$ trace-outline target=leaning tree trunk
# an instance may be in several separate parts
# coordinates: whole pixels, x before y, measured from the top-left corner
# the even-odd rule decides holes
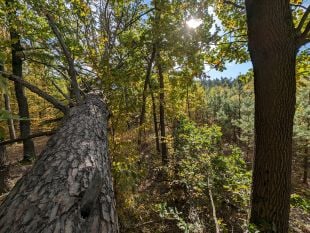
[[[281,233],[288,232],[289,211],[290,205],[292,150],[292,140],[296,85],[295,82],[295,73],[296,51],[295,34],[288,0],[262,0],[258,1],[252,0],[246,0],[249,45],[249,49],[254,69],[255,105],[255,152],[253,174],[252,197],[251,213],[250,222],[256,225],[261,232],[277,232]]]
[[[115,207],[114,195],[108,155],[107,134],[107,122],[108,112],[103,102],[95,95],[87,97],[85,103],[71,109],[62,126],[55,135],[50,138],[45,149],[42,153],[30,172],[23,177],[15,186],[0,208],[0,233],[48,232],[83,233],[113,233],[118,232],[118,222]]]

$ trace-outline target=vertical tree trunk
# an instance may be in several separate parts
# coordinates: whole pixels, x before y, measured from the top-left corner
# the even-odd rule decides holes
[[[14,122],[12,118],[11,118],[7,120],[8,127],[9,129],[10,139],[14,139],[16,138],[16,134],[14,124]],[[11,113],[10,100],[9,95],[5,94],[4,93],[5,109],[6,111],[10,113]]]
[[[149,61],[147,67],[146,75],[144,85],[142,96],[142,101],[141,112],[139,122],[139,126],[138,145],[142,144],[141,143],[142,131],[142,125],[143,125],[145,120],[146,106],[147,93],[147,89],[149,85],[152,71],[152,67],[154,62],[156,52],[156,48],[154,44],[152,47],[152,49],[151,56]]]
[[[7,122],[9,130],[10,138],[10,139],[14,139],[16,138],[16,134],[14,124],[13,119],[8,119]],[[8,95],[7,94],[3,94],[5,106],[5,110],[10,113],[11,113],[10,100]],[[3,72],[4,70],[4,63],[3,65],[1,61],[0,62],[0,72]]]
[[[0,145],[0,195],[9,191],[8,177],[9,173],[9,166],[5,166],[7,165],[7,154],[5,145]],[[0,143],[1,142],[3,141],[3,137],[1,137],[3,135],[0,135]]]
[[[306,140],[305,145],[304,154],[303,169],[304,167],[303,176],[303,182],[304,184],[308,184],[308,178],[309,162],[309,147],[310,143],[309,140]],[[307,130],[310,130],[310,122],[308,119],[307,126]],[[310,105],[310,94],[309,92],[308,98],[308,102]]]
[[[9,192],[10,188],[9,178],[10,172],[10,166],[1,166],[0,164],[0,196],[4,194],[5,193]],[[1,146],[0,145],[0,150],[1,150]],[[1,151],[0,152],[1,154]]]
[[[7,160],[7,156],[6,149],[5,145],[0,145],[0,168],[4,167],[6,164]],[[2,140],[4,139],[0,137],[0,142],[4,141]]]
[[[305,153],[303,163],[304,167],[303,176],[303,183],[306,184],[308,183],[308,174],[309,166],[309,162],[308,147],[309,145],[307,144],[305,148]]]
[[[14,8],[14,4],[15,4],[14,0],[6,0],[6,6],[8,7],[9,15],[8,13],[9,18],[10,28],[11,47],[12,61],[12,73],[18,77],[22,78],[23,65],[22,56],[23,52],[20,40],[20,36],[14,28],[13,20],[16,15],[16,11]],[[29,114],[28,103],[27,99],[25,95],[23,86],[19,82],[14,82],[15,92],[19,110],[19,116],[26,119],[19,122],[20,128],[20,134],[22,138],[27,138],[30,134],[30,130],[31,124]],[[24,139],[23,142],[23,160],[29,160],[35,156],[35,152],[34,145],[32,139]]]
[[[191,119],[190,104],[189,93],[189,89],[188,91],[189,87],[189,84],[187,84],[186,91],[186,98],[187,110],[189,119]]]
[[[19,110],[19,115],[21,118],[25,118],[25,120],[20,120],[19,124],[20,126],[20,134],[22,138],[27,138],[30,134],[30,129],[31,125],[28,106],[28,102],[24,92],[24,89],[22,85],[16,82],[14,84],[15,88],[15,92]],[[12,73],[18,77],[22,77],[22,62],[21,55],[22,49],[19,36],[14,30],[10,32],[12,42],[13,41],[18,41],[11,44],[12,48]],[[23,149],[24,153],[23,156],[24,160],[29,160],[35,156],[35,152],[34,145],[32,139],[24,139],[23,142]]]
[[[160,153],[160,145],[159,141],[158,124],[156,110],[156,106],[155,99],[153,91],[151,91],[152,104],[153,118],[154,128],[156,144],[156,150],[159,155]],[[151,90],[151,87],[150,88]]]
[[[108,112],[105,105],[97,96],[92,95],[87,97],[85,103],[71,109],[62,126],[55,135],[50,138],[45,149],[31,171],[18,182],[0,208],[0,233],[22,233],[26,232],[37,233],[41,232],[102,233],[118,233],[118,222],[116,214],[112,181],[108,154],[107,135],[107,124]]]
[[[288,232],[288,225],[290,204],[292,149],[293,120],[295,108],[295,94],[296,90],[295,77],[296,49],[295,36],[291,13],[288,0],[262,0],[258,1],[252,0],[246,0],[247,21],[248,27],[249,49],[254,69],[255,103],[255,155],[253,172],[252,199],[250,222],[256,225],[261,232]]]
[[[163,165],[167,165],[168,161],[168,155],[166,139],[165,119],[165,99],[164,82],[164,78],[162,68],[160,61],[160,56],[158,52],[158,57],[157,64],[159,81],[160,91],[159,97],[160,105],[159,113],[160,113],[159,119],[160,123],[161,143],[161,149],[162,163]]]
[[[237,80],[238,84],[238,121],[241,122],[241,104],[242,88],[242,81],[239,79]],[[241,146],[242,143],[240,139],[241,137],[241,131],[242,133],[241,127],[238,127],[237,132],[236,142]]]

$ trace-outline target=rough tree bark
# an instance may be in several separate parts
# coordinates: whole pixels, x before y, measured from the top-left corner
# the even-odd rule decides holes
[[[107,122],[108,112],[104,103],[97,96],[91,95],[86,98],[85,103],[72,108],[57,133],[50,138],[45,149],[42,153],[30,172],[23,177],[15,186],[0,208],[0,233],[48,232],[83,233],[113,233],[118,232],[118,222],[115,207],[114,195],[108,155],[107,134]]]
[[[16,11],[9,8],[14,8],[14,0],[6,0],[6,4],[8,8],[9,14],[8,13],[9,18],[10,28],[11,47],[12,61],[12,73],[18,77],[22,78],[23,74],[23,64],[22,57],[23,51],[20,40],[20,36],[16,30],[14,29],[14,25],[12,24],[13,20],[16,16]],[[27,98],[25,95],[23,86],[19,82],[14,82],[15,92],[18,105],[19,112],[19,116],[26,119],[19,121],[20,129],[20,133],[22,138],[26,138],[30,133],[31,123],[29,119],[29,115],[28,102]],[[34,145],[32,139],[25,139],[23,143],[24,160],[29,160],[35,156],[35,152]]]
[[[246,0],[247,21],[248,27],[249,50],[254,69],[255,113],[255,153],[253,173],[252,196],[252,200],[250,222],[256,225],[260,232],[288,232],[289,209],[290,205],[289,203],[291,187],[292,140],[293,124],[293,120],[295,108],[295,98],[296,86],[295,81],[296,45],[294,28],[288,0],[262,0],[258,1],[252,0]]]

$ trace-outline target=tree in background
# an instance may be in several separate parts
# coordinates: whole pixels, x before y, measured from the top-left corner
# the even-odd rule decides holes
[[[222,231],[246,231],[248,227],[247,219],[249,210],[250,176],[254,143],[254,94],[253,71],[237,78],[209,79],[208,68],[224,70],[227,62],[243,63],[248,60],[246,26],[246,10],[242,0],[234,1],[156,1],[131,0],[127,1],[80,1],[62,0],[45,2],[35,0],[19,1],[17,17],[13,20],[24,27],[17,27],[23,52],[23,80],[11,75],[9,67],[11,45],[5,11],[0,11],[1,35],[0,46],[3,50],[6,70],[0,80],[2,84],[5,77],[20,83],[41,96],[44,101],[26,89],[31,117],[33,136],[39,134],[42,129],[54,135],[60,120],[75,109],[88,108],[83,104],[88,92],[103,90],[110,113],[108,124],[110,153],[121,232],[202,232],[207,230]],[[304,138],[306,131],[307,82],[303,76],[299,81],[298,103],[295,124],[296,161],[301,163],[306,150]],[[90,110],[88,116],[80,115],[83,119],[79,125],[74,123],[67,127],[74,137],[65,136],[70,142],[78,139],[81,145],[72,148],[61,139],[51,139],[67,148],[66,153],[79,151],[78,147],[87,151],[77,155],[81,164],[88,164],[88,145],[79,137],[99,139],[91,134],[82,135],[79,130],[88,132],[89,123],[94,119]],[[85,198],[91,193],[83,194],[86,189],[81,188],[77,198],[69,199],[76,204],[74,221],[92,222],[98,202],[90,202]],[[49,161],[35,165],[35,174],[41,174],[42,170],[58,178],[59,170],[71,172],[71,166],[75,167],[76,161],[63,161],[65,154],[61,154],[52,146],[47,146],[59,159],[51,161],[65,166],[54,171],[55,165]],[[94,170],[95,165],[77,171],[86,178],[88,187],[96,197],[97,191],[90,186],[93,180],[97,180]],[[301,196],[292,202],[295,207],[297,202],[307,209],[307,202],[300,190],[301,182],[297,182],[294,191]],[[298,24],[305,10],[299,3],[292,6],[294,19]],[[305,73],[306,53],[299,53],[297,73]],[[46,190],[50,180],[42,177],[44,197],[53,196],[53,190]],[[1,111],[2,124],[7,138],[9,134],[6,124],[5,111]],[[10,95],[13,114],[17,112],[17,103],[14,95]],[[27,190],[20,186],[15,189],[36,196],[35,188]],[[12,213],[20,210],[30,217],[33,212],[21,208],[12,208]],[[189,27],[189,19],[202,23],[195,28]],[[160,156],[160,139],[167,153]],[[62,182],[63,195],[67,195],[66,182]],[[300,164],[293,171],[300,178]],[[75,171],[71,174],[63,173],[65,178],[72,179]],[[37,218],[33,217],[28,226],[33,226]],[[12,90],[12,82],[5,85]],[[27,178],[26,184],[34,184]],[[54,156],[43,154],[45,158]],[[68,229],[73,224],[67,222]],[[17,193],[14,198],[21,199]],[[74,224],[76,229],[82,225]],[[65,213],[65,219],[71,219]],[[92,157],[96,161],[97,154]],[[2,145],[12,140],[6,140]],[[77,182],[76,187],[82,186]],[[298,219],[293,215],[292,220]]]
[[[16,82],[14,83],[15,89],[15,93],[18,105],[19,112],[19,116],[24,119],[19,121],[20,135],[23,140],[23,151],[24,155],[23,160],[28,161],[35,157],[35,153],[34,144],[31,138],[28,138],[31,132],[31,124],[27,96],[26,98],[24,88],[20,83]],[[23,49],[21,43],[21,38],[16,28],[19,28],[21,25],[17,26],[19,22],[15,22],[14,19],[17,15],[17,7],[18,3],[14,1],[8,0],[6,2],[6,9],[8,13],[9,28],[11,43],[11,63],[12,73],[18,77],[22,79],[23,75]]]
[[[309,76],[310,76],[309,49],[306,49],[298,54],[297,61],[296,73],[297,85],[297,90],[296,109],[294,121],[294,137],[293,137],[295,148],[296,159],[300,165],[300,159],[303,165],[302,180],[305,185],[308,185],[309,159],[310,130],[309,126],[310,122],[309,115],[310,117],[310,98],[309,87],[310,83]]]

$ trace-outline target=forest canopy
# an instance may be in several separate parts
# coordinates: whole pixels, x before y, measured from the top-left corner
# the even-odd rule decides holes
[[[216,232],[310,232],[309,152],[310,138],[310,57],[310,1],[262,0],[169,0],[0,0],[0,205],[0,233],[12,232],[178,232],[193,233]]]

